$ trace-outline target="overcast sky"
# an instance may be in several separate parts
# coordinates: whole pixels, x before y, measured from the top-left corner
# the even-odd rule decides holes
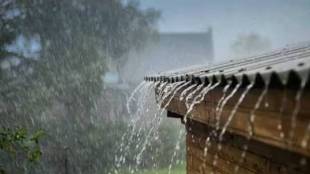
[[[273,48],[279,48],[289,44],[306,41],[310,41],[310,0],[211,0],[141,0],[141,7],[146,8],[152,7],[161,10],[162,17],[159,23],[159,30],[162,32],[197,32],[206,30],[210,25],[214,32],[215,52],[217,60],[222,60],[227,59],[231,53],[230,46],[232,42],[236,39],[238,35],[245,33],[257,33],[270,40]]]

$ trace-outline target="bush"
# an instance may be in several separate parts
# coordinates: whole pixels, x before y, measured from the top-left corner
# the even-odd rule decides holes
[[[28,133],[26,129],[22,128],[13,129],[7,128],[1,128],[0,131],[0,174],[9,173],[24,173],[25,168],[30,167],[37,162],[38,162],[42,154],[40,147],[39,141],[44,134],[43,131],[37,131],[32,135]]]

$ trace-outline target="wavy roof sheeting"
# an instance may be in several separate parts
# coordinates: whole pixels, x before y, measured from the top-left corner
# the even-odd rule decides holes
[[[214,83],[219,81],[224,83],[228,81],[232,81],[236,83],[253,83],[257,84],[261,83],[268,84],[272,84],[289,85],[289,83],[295,83],[291,85],[296,85],[296,80],[300,83],[306,84],[308,80],[310,65],[310,43],[306,43],[298,46],[290,47],[260,55],[242,59],[229,61],[229,62],[211,66],[190,67],[185,69],[180,69],[172,71],[160,73],[155,75],[147,76],[143,80],[156,82],[159,81],[170,82],[187,81],[191,81],[194,83]]]

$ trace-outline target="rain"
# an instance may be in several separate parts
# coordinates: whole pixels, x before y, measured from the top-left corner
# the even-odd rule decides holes
[[[261,173],[306,173],[310,171],[310,125],[308,104],[309,100],[310,46],[310,2],[306,0],[237,1],[185,0],[64,0],[34,0],[30,1],[0,0],[0,174],[128,174]]]

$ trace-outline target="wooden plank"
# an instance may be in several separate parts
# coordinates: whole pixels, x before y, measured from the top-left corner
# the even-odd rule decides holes
[[[301,146],[307,125],[310,121],[310,109],[307,108],[310,106],[310,96],[308,91],[305,91],[301,103],[300,111],[296,119],[295,136],[291,140],[288,135],[291,129],[291,125],[292,113],[294,109],[296,91],[288,90],[286,91],[274,89],[270,89],[267,95],[268,97],[264,99],[260,108],[255,112],[254,133],[253,139],[268,144],[284,149],[300,153],[307,156],[310,156],[310,146],[304,148]],[[228,131],[239,135],[246,136],[248,135],[249,117],[252,110],[253,109],[258,97],[261,93],[261,89],[255,89],[246,96],[244,101],[241,104],[228,128]],[[216,114],[215,109],[222,94],[222,90],[219,89],[211,91],[203,102],[195,106],[190,115],[191,119],[198,121],[213,127],[215,126],[215,116]],[[180,101],[178,95],[176,95],[167,108],[168,111],[181,115],[185,115],[187,111],[184,101]],[[221,116],[220,125],[224,125],[239,97],[240,97],[242,90],[241,90],[224,106],[223,113]],[[282,113],[280,111],[284,93],[286,96],[286,104]],[[264,106],[268,102],[268,107]],[[283,129],[279,129],[280,126]]]
[[[199,148],[197,144],[193,143],[191,138],[188,138],[187,146],[189,147],[189,151],[188,155],[192,157],[193,159],[193,163],[192,165],[194,170],[204,173],[207,173],[211,171],[217,171],[221,173],[231,173],[236,165],[237,164],[232,161],[228,160],[225,159],[225,153],[223,157],[222,154],[219,157],[216,165],[213,165],[213,162],[215,153],[216,152],[211,150],[209,154],[206,156],[202,155],[204,154],[203,149]],[[241,166],[239,172],[237,173],[244,174],[253,174],[255,173],[242,167]]]
[[[285,103],[285,110],[283,111],[284,115],[290,115],[295,107],[295,99],[297,91],[296,90],[282,89],[269,89],[266,95],[267,96],[263,99],[262,106],[257,110],[261,110],[271,112],[279,112],[283,102],[283,98],[286,98]],[[252,89],[247,95],[244,100],[241,106],[243,108],[252,109],[256,102],[258,97],[262,93],[262,89]],[[217,102],[219,101],[223,94],[222,88],[216,88],[216,89],[209,91],[203,102],[206,106],[210,104],[216,106]],[[309,116],[310,110],[307,108],[310,104],[310,93],[307,89],[303,92],[303,96],[301,100],[301,104],[300,115]],[[228,101],[227,106],[234,106],[236,102],[237,102],[245,88],[240,88],[232,98]],[[177,93],[174,98],[178,100],[180,99],[180,93]],[[228,90],[226,94],[230,94],[231,90]]]
[[[306,174],[310,172],[310,166],[306,165],[304,166],[300,165],[300,160],[304,157],[299,154],[290,152],[265,144],[252,140],[248,142],[246,139],[241,136],[230,134],[231,133],[226,134],[222,143],[222,150],[218,151],[217,147],[218,143],[217,139],[211,138],[211,146],[208,147],[208,154],[205,158],[203,154],[208,133],[213,130],[197,121],[189,121],[187,124],[187,146],[188,152],[187,157],[189,164],[188,171],[197,170],[205,164],[211,167],[215,154],[217,154],[219,158],[217,169],[223,173],[230,171],[229,173],[233,173],[235,166],[241,164],[238,173],[253,173],[276,174]],[[242,149],[245,144],[248,145],[247,155],[244,158],[243,162],[239,163],[243,151]]]
[[[222,149],[219,153],[217,147],[218,143],[214,142],[211,142],[211,144],[208,148],[208,154],[212,156],[214,156],[217,152],[219,156],[219,157],[236,165],[239,164],[239,159],[241,158],[242,150],[239,149],[235,147],[227,145],[228,144],[222,144]],[[244,160],[241,164],[244,168],[253,172],[264,173],[262,172],[266,170],[266,165],[267,161],[265,158],[255,155],[251,153],[247,153]],[[193,148],[200,149],[202,152],[205,147],[205,140],[204,138],[202,139],[198,142],[193,142],[193,137],[188,139],[187,145]]]

